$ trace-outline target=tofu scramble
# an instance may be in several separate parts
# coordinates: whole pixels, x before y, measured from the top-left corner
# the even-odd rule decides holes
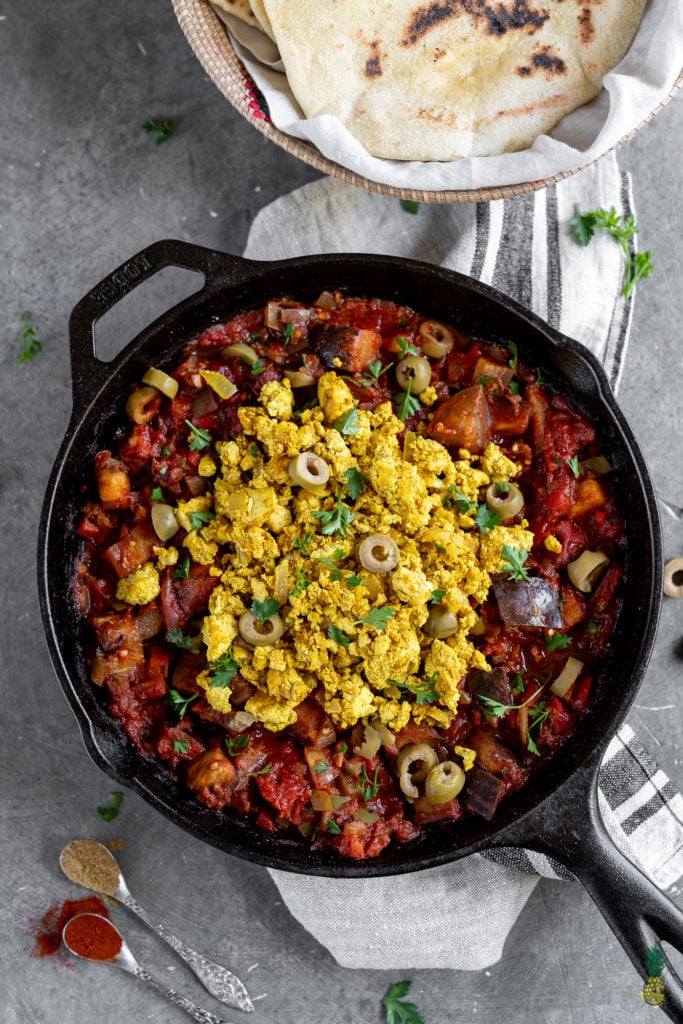
[[[116,455],[103,451],[95,457],[96,498],[83,507],[84,552],[74,574],[74,599],[97,639],[91,655],[93,682],[109,692],[111,710],[137,748],[166,763],[207,806],[252,815],[261,828],[290,830],[353,859],[374,856],[390,841],[414,838],[422,825],[475,812],[491,818],[500,800],[523,784],[534,764],[559,746],[588,702],[593,677],[586,667],[602,654],[614,621],[613,599],[621,581],[619,519],[591,427],[518,362],[514,343],[507,348],[477,341],[395,304],[324,294],[311,308],[287,299],[208,330],[187,346],[184,359],[170,374],[152,367],[125,406],[133,425]],[[533,499],[552,484],[564,501],[559,516]],[[547,462],[544,440],[553,436],[553,448],[570,445],[575,459]],[[591,600],[599,628],[588,630]]]

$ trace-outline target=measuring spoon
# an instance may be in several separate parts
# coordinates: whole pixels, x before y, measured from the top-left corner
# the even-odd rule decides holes
[[[186,1011],[189,1015],[202,1024],[230,1024],[209,1011],[199,1007],[191,1001],[163,983],[143,969],[134,956],[123,938],[113,924],[101,915],[85,913],[72,917],[63,930],[62,937],[64,944],[73,956],[93,962],[109,964],[125,971],[146,982],[158,992],[166,997],[170,1002]],[[93,919],[97,921],[104,921],[108,927],[115,931],[121,941],[121,950],[113,959],[105,960],[87,957],[78,952],[69,945],[67,934],[70,924],[77,919]]]
[[[86,841],[99,849],[97,854],[109,857],[118,871],[118,886],[114,892],[104,890],[96,885],[91,884],[95,879],[90,879],[87,885],[82,881],[73,877],[65,867],[64,856],[73,844],[67,844],[60,856],[60,866],[70,880],[87,888],[112,896],[133,912],[171,946],[188,965],[205,987],[217,1000],[246,1012],[251,1012],[255,1009],[243,983],[227,969],[208,959],[184,943],[164,927],[154,922],[143,908],[131,895],[115,858],[105,846],[92,840]],[[74,840],[73,843],[82,843],[84,840]]]

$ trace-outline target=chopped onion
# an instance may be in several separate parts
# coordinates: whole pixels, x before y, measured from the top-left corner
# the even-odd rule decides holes
[[[234,731],[241,733],[252,725],[255,720],[253,715],[243,710],[240,710],[231,715],[227,722],[228,728]]]
[[[315,301],[314,306],[320,309],[330,310],[338,307],[339,303],[337,299],[333,293],[324,290]]]
[[[569,656],[560,674],[550,687],[551,691],[558,697],[565,697],[569,692],[580,675],[584,667],[584,663],[573,656]]]
[[[381,744],[381,737],[379,731],[371,725],[365,723],[364,728],[364,740],[362,744],[354,748],[354,754],[366,758],[371,758],[377,754]]]
[[[314,810],[323,813],[331,813],[333,809],[331,796],[328,792],[323,790],[313,789],[311,795],[311,804]]]
[[[164,542],[169,540],[178,531],[179,527],[174,510],[171,506],[160,502],[153,502],[151,512],[152,525],[158,537]]]
[[[315,378],[304,370],[297,370],[293,371],[285,369],[284,374],[290,382],[292,388],[304,387],[313,385],[315,382]]]
[[[370,811],[365,808],[361,807],[356,813],[355,817],[357,821],[361,821],[365,823],[372,824],[379,820],[379,815],[375,812]]]
[[[493,588],[501,615],[506,626],[556,628],[563,627],[563,618],[556,591],[541,577],[517,582],[501,579],[494,580]]]

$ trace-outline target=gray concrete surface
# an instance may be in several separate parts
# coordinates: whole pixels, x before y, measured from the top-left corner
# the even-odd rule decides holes
[[[166,0],[107,4],[75,0],[52,4],[0,0],[0,318],[2,339],[0,485],[2,537],[0,642],[1,704],[0,757],[0,1020],[5,1024],[120,1024],[131,1021],[182,1022],[188,1018],[134,980],[99,966],[32,959],[29,920],[76,891],[60,875],[57,858],[62,846],[74,836],[121,837],[129,844],[119,857],[132,890],[158,919],[206,953],[231,965],[258,997],[254,1024],[333,1024],[382,1021],[380,999],[398,972],[344,970],[289,917],[264,869],[225,856],[181,832],[127,791],[119,818],[107,826],[95,814],[113,785],[86,757],[74,720],[56,684],[42,636],[35,581],[35,538],[43,487],[70,413],[67,315],[83,292],[126,257],[158,237],[178,237],[239,253],[255,212],[271,199],[316,177],[313,171],[268,143],[224,102],[191,54]],[[656,1014],[641,1003],[637,976],[585,893],[576,885],[541,882],[512,933],[502,961],[487,972],[404,971],[427,1024],[639,1024]],[[656,275],[640,286],[621,399],[648,458],[657,486],[673,507],[683,507],[680,395],[681,325],[683,101],[677,99],[621,151],[621,164],[633,172],[642,245],[655,249]],[[683,602],[666,602],[654,656],[631,723],[677,785],[682,785],[680,688],[683,653]],[[219,1012],[184,966],[131,915],[115,914],[140,959],[192,998]],[[23,310],[28,310],[45,348],[34,363],[15,367]],[[128,339],[152,307],[129,308],[102,333],[103,344]],[[175,136],[161,147],[139,129],[142,119],[168,115],[176,125]],[[666,558],[683,554],[681,520],[663,512]],[[168,301],[173,282],[156,289],[157,301]]]

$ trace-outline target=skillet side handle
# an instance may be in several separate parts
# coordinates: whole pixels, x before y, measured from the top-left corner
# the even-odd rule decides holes
[[[77,303],[72,312],[69,323],[74,412],[78,413],[98,391],[108,376],[108,365],[97,358],[94,329],[96,322],[126,295],[161,270],[173,266],[204,274],[203,292],[219,275],[237,281],[250,263],[236,256],[177,240],[161,240],[150,245],[123,263],[95,286]]]
[[[597,791],[598,772],[603,751],[592,763],[582,769],[563,786],[561,799],[550,798],[535,812],[530,834],[528,819],[521,828],[513,826],[506,843],[503,835],[499,845],[518,846],[535,850],[559,861],[583,884],[645,983],[648,977],[646,963],[649,951],[664,940],[683,954],[683,911],[621,853],[609,836],[599,811]],[[683,981],[666,958],[662,976],[664,983],[663,1010],[671,1020],[683,1024]]]

